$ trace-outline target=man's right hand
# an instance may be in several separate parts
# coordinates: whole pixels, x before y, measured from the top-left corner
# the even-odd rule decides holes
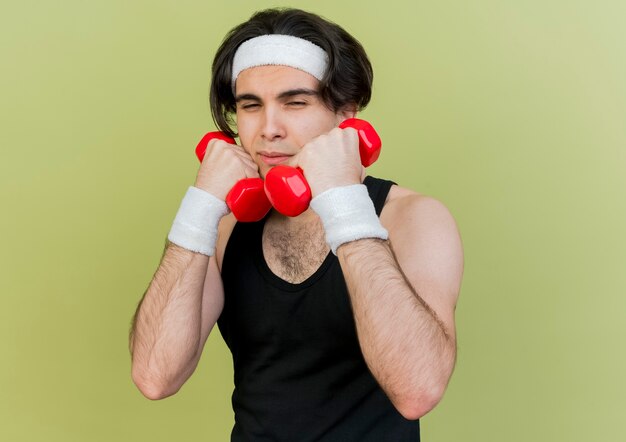
[[[259,170],[257,165],[252,158],[244,148],[235,144],[230,144],[222,140],[216,138],[209,141],[205,154],[197,175],[195,186],[196,187],[205,191],[224,201],[231,188],[240,180],[246,178],[260,178]]]

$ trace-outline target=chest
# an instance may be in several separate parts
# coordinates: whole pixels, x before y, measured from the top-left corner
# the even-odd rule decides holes
[[[310,223],[295,227],[287,227],[282,224],[272,224],[268,223],[265,227],[262,238],[262,249],[265,260],[271,271],[277,276],[290,283],[299,283],[304,281],[316,272],[329,253],[329,249],[326,243],[323,229],[319,223]]]

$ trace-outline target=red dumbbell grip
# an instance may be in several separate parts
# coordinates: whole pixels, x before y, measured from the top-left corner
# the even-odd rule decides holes
[[[260,178],[246,178],[237,182],[229,192],[226,197],[225,202],[237,220],[243,222],[255,222],[260,220],[268,213],[271,208],[271,204],[265,193],[264,181]],[[235,140],[222,132],[208,132],[200,141],[196,147],[195,153],[201,163],[204,158],[208,144],[213,139],[220,139],[230,144],[236,144]]]

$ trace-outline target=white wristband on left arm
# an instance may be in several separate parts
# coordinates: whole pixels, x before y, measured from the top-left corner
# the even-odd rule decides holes
[[[388,232],[382,225],[377,215],[372,201],[369,196],[366,185],[361,184],[331,188],[312,199],[310,206],[318,215],[322,221],[325,230],[326,240],[332,251],[336,256],[337,248],[342,244],[364,238],[371,238],[388,239]]]

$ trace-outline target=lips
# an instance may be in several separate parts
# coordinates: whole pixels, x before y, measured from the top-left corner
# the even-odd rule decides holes
[[[271,166],[279,164],[289,160],[293,156],[284,153],[278,152],[272,152],[262,151],[258,153],[258,154],[262,161],[266,164]]]

